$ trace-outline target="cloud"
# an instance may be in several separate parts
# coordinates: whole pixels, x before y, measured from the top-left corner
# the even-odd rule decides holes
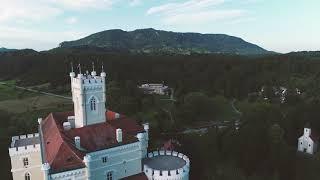
[[[78,19],[75,17],[69,17],[71,18],[67,18],[66,21],[67,24],[74,24],[78,22]]]
[[[1,26],[0,28],[0,32],[1,46],[7,47],[22,48],[33,48],[37,50],[44,50],[49,49],[55,47],[57,47],[60,42],[67,40],[74,40],[89,35],[89,33],[77,31],[41,31],[34,29],[30,29],[18,28],[7,26]]]
[[[190,13],[183,13],[165,17],[163,20],[164,23],[170,25],[178,25],[176,24],[183,25],[187,25],[191,23],[194,25],[195,24],[203,24],[209,22],[217,21],[220,20],[224,20],[235,19],[235,18],[243,16],[244,12],[246,11],[238,10],[219,10],[215,11],[196,12]]]
[[[143,0],[26,0],[1,0],[0,7],[0,24],[6,22],[18,22],[21,24],[24,22],[31,22],[45,20],[56,17],[62,15],[66,12],[71,11],[96,10],[110,9],[114,4],[118,3],[125,2],[131,6],[139,5]]]
[[[28,0],[29,1],[15,0],[5,0],[1,2],[0,11],[0,23],[2,22],[15,21],[39,21],[57,16],[61,14],[63,12],[58,8],[50,6],[42,1]]]
[[[175,14],[184,12],[189,11],[200,11],[207,8],[221,4],[225,2],[224,0],[191,0],[181,3],[170,3],[154,7],[150,8],[147,12],[148,15],[155,14]]]
[[[225,3],[225,0],[190,0],[180,3],[169,3],[158,6],[153,7],[149,9],[146,13],[148,16],[152,15],[159,16],[163,24],[170,25],[188,25],[203,24],[215,21],[224,20],[232,20],[243,16],[247,13],[245,10],[237,9],[218,9],[217,7]]]
[[[236,24],[247,23],[256,21],[256,18],[252,17],[243,17],[245,18],[241,18],[233,20],[229,22],[228,23],[228,24],[232,24],[235,25]]]
[[[0,0],[0,45],[3,46],[18,48],[34,48],[38,50],[44,50],[50,48],[57,47],[60,42],[67,40],[78,39],[90,34],[85,32],[59,30],[55,31],[47,28],[46,25],[52,22],[64,22],[68,24],[74,24],[78,22],[78,19],[73,14],[85,13],[88,11],[92,11],[110,9],[115,4],[130,6],[138,5],[143,0]],[[69,29],[72,27],[58,27],[62,25],[57,24],[57,28]]]
[[[56,5],[62,7],[66,9],[78,10],[95,8],[96,9],[102,9],[109,8],[113,5],[116,0],[49,0],[50,3],[54,5]]]

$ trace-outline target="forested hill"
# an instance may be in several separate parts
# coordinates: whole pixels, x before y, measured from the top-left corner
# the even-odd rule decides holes
[[[65,48],[84,46],[90,46],[121,51],[126,51],[138,53],[158,53],[173,54],[210,53],[222,53],[233,54],[252,55],[272,53],[254,44],[247,42],[240,38],[222,34],[211,34],[189,33],[182,33],[150,29],[140,29],[132,31],[125,31],[117,29],[113,30],[108,30],[96,33],[78,40],[72,41],[67,41],[60,43],[60,47]]]
[[[320,67],[320,54],[318,57],[315,52],[304,53],[294,53],[282,55],[275,55],[260,57],[250,57],[234,55],[213,54],[205,55],[198,54],[186,55],[149,55],[118,53],[97,53],[93,51],[80,50],[76,52],[37,52],[31,50],[27,51],[19,51],[7,53],[0,53],[0,79],[17,79],[19,83],[26,85],[40,84],[49,82],[55,87],[60,86],[64,86],[69,84],[68,76],[71,60],[74,64],[81,63],[84,70],[90,70],[92,61],[94,61],[98,64],[104,63],[110,81],[116,81],[122,84],[130,81],[136,84],[147,82],[160,82],[164,81],[169,85],[173,87],[178,88],[176,92],[192,91],[200,89],[211,93],[222,93],[228,97],[247,97],[248,93],[254,92],[260,89],[263,85],[272,83],[284,86],[294,82],[299,84],[298,87],[303,90],[315,85],[320,88],[320,79],[318,75]]]
[[[5,52],[16,51],[18,49],[9,49],[2,47],[0,47],[0,52]]]

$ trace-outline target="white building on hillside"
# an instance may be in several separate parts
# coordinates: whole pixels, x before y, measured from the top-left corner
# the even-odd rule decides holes
[[[74,112],[65,112],[51,113],[44,119],[38,118],[39,128],[39,133],[25,135],[12,137],[12,141],[9,150],[11,160],[13,180],[103,180],[132,179],[138,180],[155,179],[156,175],[161,178],[163,173],[166,173],[172,169],[167,169],[163,163],[168,163],[161,160],[152,160],[153,164],[158,165],[153,167],[162,167],[159,170],[155,169],[155,173],[146,175],[144,172],[143,167],[150,169],[148,166],[144,166],[144,161],[149,162],[147,154],[149,135],[149,124],[140,125],[135,121],[130,118],[126,117],[105,109],[106,97],[106,73],[102,71],[99,77],[94,70],[89,74],[81,74],[81,71],[77,76],[74,72],[70,72],[72,94],[72,98],[74,105]],[[170,173],[171,179],[175,177],[184,177],[183,180],[187,180],[189,172],[190,162],[186,156],[174,153],[169,156],[169,152],[165,159],[180,159],[179,166],[172,165],[177,170]]]
[[[165,84],[143,84],[140,86],[137,87],[145,92],[144,93],[148,94],[152,94],[165,95],[169,93],[169,87],[164,85]]]
[[[298,151],[303,152],[309,154],[313,154],[317,151],[318,143],[318,137],[311,129],[310,125],[308,123],[304,128],[304,133],[298,140]]]

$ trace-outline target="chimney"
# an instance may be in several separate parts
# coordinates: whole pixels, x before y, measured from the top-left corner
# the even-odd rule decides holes
[[[38,118],[38,124],[40,125],[42,121],[42,118]]]
[[[144,129],[147,133],[149,130],[149,123],[144,123],[146,124],[143,124]]]
[[[75,128],[75,116],[68,116],[68,118],[67,119],[71,126],[71,128]]]
[[[149,128],[149,123],[144,123],[146,124],[143,124],[144,129],[146,133],[145,138],[148,142],[149,139],[149,130],[150,126]]]
[[[120,118],[120,114],[119,113],[115,113],[115,119],[119,119]]]
[[[122,129],[116,129],[116,139],[118,143],[121,143],[122,141]]]
[[[74,137],[74,139],[76,148],[80,150],[81,146],[80,145],[80,138],[81,137],[78,136]]]
[[[70,122],[64,122],[63,125],[64,130],[67,131],[71,129],[71,126]]]

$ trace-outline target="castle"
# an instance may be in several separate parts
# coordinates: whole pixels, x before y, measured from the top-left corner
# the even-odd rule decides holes
[[[74,112],[58,112],[50,113],[45,119],[39,118],[38,120],[39,128],[37,133],[17,136],[12,137],[12,141],[9,149],[9,153],[11,160],[13,180],[116,180],[120,179],[135,180],[160,180],[164,179],[169,180],[189,180],[189,175],[190,161],[188,157],[180,153],[172,151],[154,151],[148,153],[149,127],[148,123],[141,125],[130,118],[108,110],[106,110],[106,74],[103,69],[99,76],[93,67],[92,73],[81,74],[81,68],[79,74],[70,71],[72,97],[74,108]]]

